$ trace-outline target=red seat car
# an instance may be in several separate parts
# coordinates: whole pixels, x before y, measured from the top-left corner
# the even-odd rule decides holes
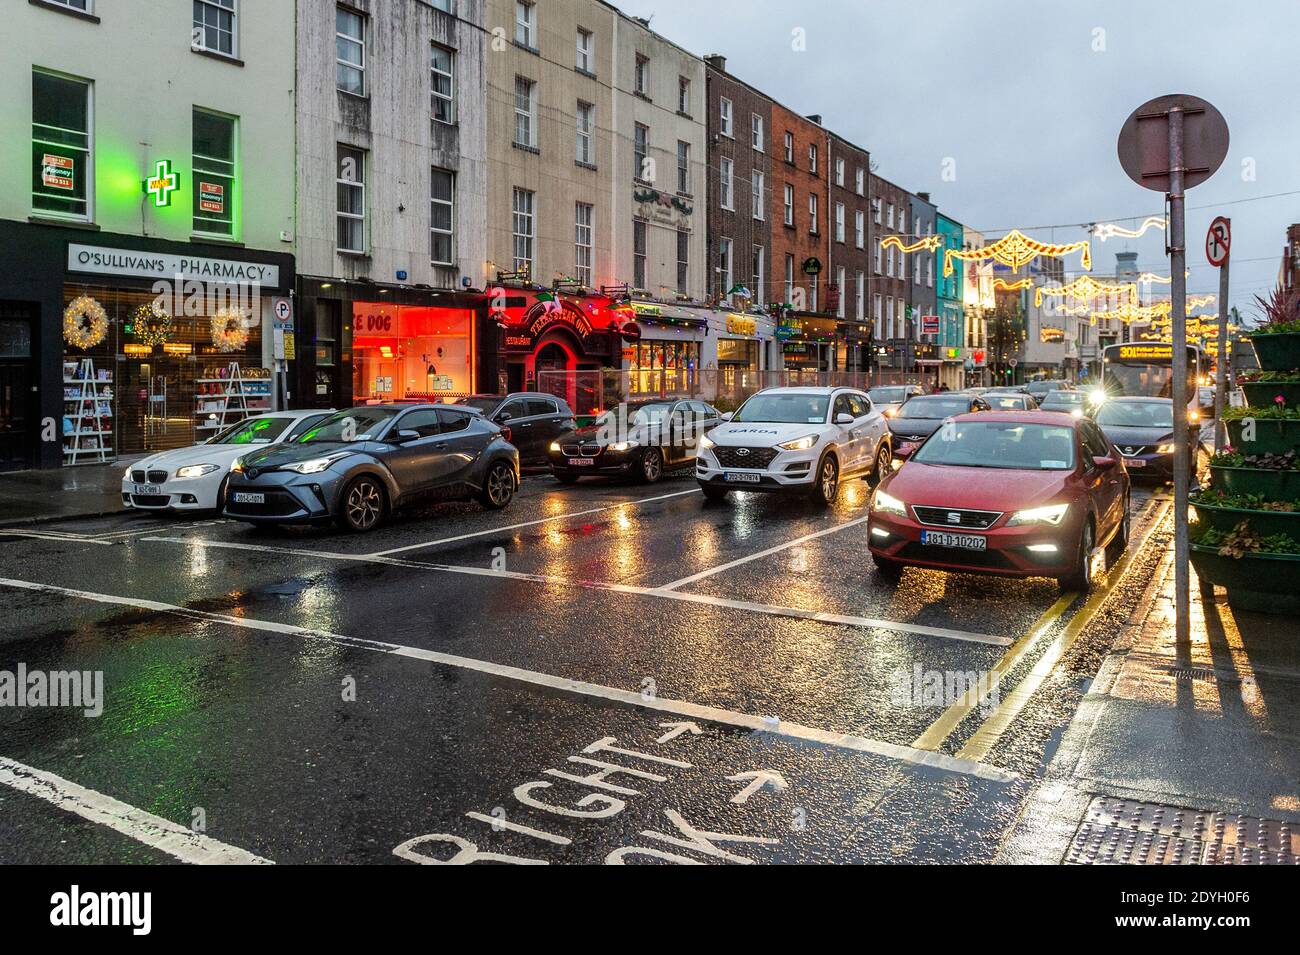
[[[1123,545],[1128,539],[1130,482],[1121,457],[1092,420],[1061,413],[1034,411],[969,413],[948,419],[900,468],[880,484],[874,494],[868,523],[869,548],[880,573],[897,576],[905,565],[1021,577],[1045,576],[1057,578],[1064,589],[1088,591],[1092,582],[1092,556],[1097,548],[1113,542]]]

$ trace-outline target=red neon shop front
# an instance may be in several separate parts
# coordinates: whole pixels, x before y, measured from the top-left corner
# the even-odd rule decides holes
[[[353,302],[353,398],[361,404],[400,400],[413,401],[450,401],[477,392],[477,340],[475,316],[473,309],[369,302]]]
[[[538,296],[531,292],[506,297],[505,307],[489,313],[489,327],[495,328],[498,340],[494,371],[499,393],[526,390],[548,392],[564,399],[578,415],[588,414],[597,409],[603,398],[602,369],[621,369],[623,340],[637,334],[631,309],[604,296]]]

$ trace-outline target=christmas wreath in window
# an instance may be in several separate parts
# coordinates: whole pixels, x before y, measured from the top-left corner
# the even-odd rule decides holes
[[[249,337],[249,323],[243,311],[235,308],[221,308],[210,317],[212,342],[219,352],[226,353],[239,351],[246,347]]]
[[[157,300],[137,307],[133,314],[132,325],[134,334],[141,344],[151,347],[165,343],[171,338],[173,331],[171,315]]]
[[[99,344],[106,339],[108,327],[108,317],[102,305],[89,295],[82,295],[73,299],[65,308],[63,329],[65,341],[72,346],[85,350]]]

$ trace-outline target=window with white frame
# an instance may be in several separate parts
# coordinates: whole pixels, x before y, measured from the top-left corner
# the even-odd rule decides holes
[[[594,104],[578,101],[576,107],[576,133],[575,160],[580,163],[592,166],[594,153],[592,138],[594,123]]]
[[[843,158],[836,158],[834,166],[835,172],[835,181],[837,186],[844,187],[845,164]]]
[[[794,164],[794,134],[787,130],[784,134],[784,158],[787,163]]]
[[[757,114],[751,114],[751,143],[754,150],[761,152],[764,150],[764,122],[763,117]]]
[[[575,66],[578,70],[589,73],[594,73],[594,36],[591,31],[578,27],[576,34],[576,53]]]
[[[236,0],[193,0],[193,23],[192,44],[194,48],[219,53],[233,57],[237,56],[238,41]],[[90,13],[88,0],[72,1],[62,0],[62,5]]]
[[[535,49],[535,21],[536,9],[534,4],[523,0],[517,0],[515,7],[516,20],[515,29],[515,41],[520,45],[529,49]]]
[[[647,275],[646,270],[648,246],[648,223],[641,219],[634,219],[633,244],[633,284],[635,288],[645,289],[647,284]]]
[[[793,302],[794,281],[795,271],[795,261],[793,255],[787,253],[785,257],[785,266],[784,293],[785,291],[784,303],[788,304]]]
[[[450,266],[455,264],[454,254],[455,198],[455,173],[448,170],[431,167],[431,263],[435,265]]]
[[[809,171],[815,174],[818,172],[818,148],[816,144],[810,144],[808,152],[809,158]]]
[[[634,178],[644,181],[652,181],[647,162],[649,151],[648,139],[649,135],[649,127],[643,124],[637,123],[634,128]]]
[[[864,196],[865,182],[865,175],[862,167],[857,167],[855,175],[855,192],[860,196]]]
[[[819,311],[819,284],[817,274],[809,275],[810,287],[810,310],[814,312]]]
[[[341,91],[359,96],[366,96],[366,43],[365,39],[366,19],[364,15],[342,7],[336,7],[336,86]]]
[[[882,224],[882,200],[877,195],[872,201],[873,218],[876,225]]]
[[[45,0],[45,2],[50,3],[54,5],[66,7],[70,9],[86,13],[93,13],[93,4],[92,0]]]
[[[733,104],[730,99],[723,97],[720,100],[719,116],[720,122],[719,128],[720,134],[729,138],[734,138],[733,127]]]
[[[678,112],[686,115],[690,115],[690,92],[691,86],[690,79],[684,76],[679,76],[679,81]]]
[[[889,202],[887,212],[887,227],[891,230],[895,228],[895,205]]]
[[[366,249],[365,222],[366,217],[365,176],[366,155],[364,151],[339,143],[336,149],[337,170],[336,175],[337,204],[336,208],[337,230],[336,247],[338,251],[352,253],[364,253]]]
[[[236,186],[237,118],[201,109],[195,107],[192,112],[192,173],[193,177],[192,228],[194,232],[217,235],[229,238],[234,236]]]
[[[38,70],[32,70],[32,208],[34,212],[50,213],[83,219],[92,219],[93,179],[92,85],[89,81]]]
[[[535,233],[534,207],[535,192],[515,187],[513,190],[512,203],[513,270],[531,277],[533,268],[533,256]]]
[[[575,208],[575,277],[579,283],[588,287],[592,286],[594,205],[577,201]]]
[[[934,259],[932,255],[926,257],[926,283],[927,287],[933,287],[934,281]]]
[[[921,271],[922,257],[920,253],[913,254],[913,271],[912,280],[914,285],[921,285]]]
[[[719,178],[720,208],[734,212],[734,178],[733,174],[734,166],[732,159],[722,157],[720,161],[719,170]]]
[[[752,262],[752,278],[751,293],[754,304],[761,306],[765,304],[764,288],[765,284],[764,276],[765,272],[765,246],[755,245],[753,249]]]
[[[751,179],[752,207],[752,215],[753,219],[761,221],[765,220],[765,174],[758,170],[753,170]]]
[[[885,308],[885,312],[888,334],[890,338],[896,337],[897,331],[895,321],[894,298],[891,296],[886,299]]]
[[[886,256],[886,273],[887,277],[892,278],[894,277],[894,254],[895,250],[893,246],[891,245]]]
[[[837,202],[835,205],[835,241],[843,243],[845,240],[845,208],[843,203]]]
[[[861,210],[855,210],[855,245],[857,249],[865,249],[865,213]]]
[[[689,248],[690,232],[683,230],[677,230],[676,238],[677,291],[683,295],[689,294],[688,284],[689,272]]]
[[[845,298],[847,293],[846,284],[846,269],[842,266],[837,269],[837,289],[838,293],[837,312],[837,317],[843,319],[845,316]]]
[[[719,292],[722,297],[729,297],[734,286],[733,281],[732,256],[732,240],[727,237],[721,237],[719,241],[718,254],[718,270]]]
[[[865,310],[866,280],[863,271],[856,271],[856,302],[855,317],[860,322],[865,321]]]
[[[878,236],[873,242],[874,258],[874,270],[875,274],[882,274],[883,268],[883,251],[881,245],[881,241]]]
[[[788,183],[784,185],[783,207],[783,220],[785,225],[790,226],[794,226],[794,213],[795,193],[793,185]]]
[[[905,207],[900,207],[898,211],[898,223],[897,227],[899,232],[905,235],[907,230],[906,219],[907,212]]]
[[[875,293],[872,298],[872,307],[873,327],[875,331],[876,337],[890,338],[891,336],[885,333],[885,330],[882,324],[882,295],[879,293]]]
[[[517,75],[515,81],[515,129],[514,144],[535,149],[536,123],[535,119],[536,101],[536,82]]]
[[[810,219],[809,232],[815,234],[819,231],[818,226],[818,198],[816,194],[809,194],[809,213]]]
[[[690,146],[688,142],[679,140],[677,144],[677,192],[690,194]]]
[[[455,121],[454,98],[454,52],[447,48],[434,44],[431,48],[430,72],[431,76],[431,103],[432,117],[435,121],[452,125]]]
[[[648,95],[649,79],[649,58],[641,54],[637,54],[635,58],[634,75],[634,92],[644,95]]]

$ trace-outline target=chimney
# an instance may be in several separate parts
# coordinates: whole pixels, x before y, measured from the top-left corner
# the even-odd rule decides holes
[[[806,118],[818,125],[822,125],[822,114],[809,114]]]
[[[726,57],[721,54],[714,53],[705,55],[704,60],[709,67],[719,72],[726,72]]]
[[[930,192],[917,192],[916,194],[918,198],[927,203],[930,203]]]

